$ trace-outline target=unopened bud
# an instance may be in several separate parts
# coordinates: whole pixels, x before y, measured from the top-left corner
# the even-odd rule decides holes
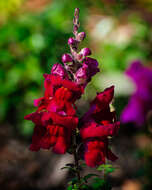
[[[87,74],[88,66],[84,64],[83,66],[78,69],[75,75],[75,77],[77,84],[86,84],[87,78],[88,78]]]
[[[61,64],[57,63],[55,64],[54,64],[51,70],[51,74],[57,75],[62,77],[63,78],[67,78],[67,74],[66,74],[65,70]]]
[[[80,32],[79,34],[78,32],[77,39],[79,41],[83,41],[86,35],[85,32]]]
[[[70,37],[68,40],[68,44],[71,45],[73,45],[77,43],[77,42],[74,38]]]
[[[86,56],[91,55],[91,50],[88,48],[83,48],[81,51],[82,55],[86,57]]]
[[[62,62],[65,63],[72,62],[73,60],[71,55],[69,54],[63,54],[62,58]]]
[[[78,61],[82,61],[83,59],[83,54],[79,53],[78,55],[77,53],[77,59]]]

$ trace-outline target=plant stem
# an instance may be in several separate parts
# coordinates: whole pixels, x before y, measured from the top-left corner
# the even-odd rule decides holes
[[[75,147],[74,154],[74,159],[76,171],[77,177],[80,182],[80,180],[81,178],[79,168],[79,160],[77,154],[76,149]]]
[[[76,39],[77,39],[78,29],[80,27],[79,18],[79,8],[76,8],[74,14],[73,25],[74,23],[73,30],[73,34],[74,34]]]
[[[78,188],[81,189],[81,186],[80,188],[81,184],[81,179],[80,170],[78,169],[80,169],[79,165],[79,161],[77,149],[76,135],[76,131],[75,129],[74,138],[73,144],[74,146],[73,154],[74,158],[74,162],[76,171],[76,175],[78,180]]]
[[[79,168],[79,160],[77,151],[77,147],[76,136],[76,132],[75,130],[74,137],[74,143],[73,141],[74,149],[73,154],[74,158],[74,162],[76,170],[77,177],[80,182],[80,178],[81,179]]]
[[[74,163],[76,171],[76,175],[78,180],[78,189],[81,190],[81,178],[80,171],[79,162],[79,158],[77,149],[78,147],[76,138],[77,132],[77,128],[74,132],[73,137],[74,138],[73,141],[73,147],[74,147],[73,149]],[[73,26],[74,24],[73,29],[73,33],[74,35],[76,40],[77,40],[78,30],[80,25],[79,20],[79,8],[76,8],[74,13]],[[71,53],[73,57],[74,58],[76,63],[78,63],[77,58],[78,44],[76,44],[75,47],[70,46]]]

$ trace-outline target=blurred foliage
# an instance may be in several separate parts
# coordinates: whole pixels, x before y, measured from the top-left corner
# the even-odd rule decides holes
[[[143,149],[138,149],[136,152],[136,156],[137,156],[139,160],[140,158],[141,163],[145,163],[143,164],[141,164],[141,166],[139,170],[137,171],[136,176],[138,179],[139,177],[142,182],[143,180],[143,190],[151,189],[152,185],[151,177],[152,175],[152,169],[151,171],[152,165],[152,160],[151,162],[152,156],[152,146],[150,146],[152,145],[148,146]]]
[[[97,51],[97,56],[96,54],[97,59],[103,63],[101,66],[102,69],[107,72],[112,72],[123,71],[127,68],[129,63],[133,60],[138,59],[143,60],[143,62],[147,62],[151,61],[152,57],[151,47],[152,43],[152,34],[151,36],[152,28],[150,24],[149,24],[142,18],[137,14],[131,13],[128,18],[125,24],[124,24],[112,27],[110,32],[109,33],[113,33],[113,35],[109,41],[107,33],[107,39],[104,39],[102,43],[99,48],[100,48],[101,56]],[[132,34],[131,34],[127,36],[127,32],[129,33],[130,32],[126,30],[133,30]],[[119,35],[120,36],[115,36],[119,30],[122,30],[122,33],[118,33]],[[106,26],[109,23],[105,23]],[[117,27],[116,29],[113,27]]]
[[[4,0],[1,0],[0,3],[0,17],[1,15],[0,21],[2,21],[6,19],[13,14],[19,9],[22,4],[24,0],[6,0],[8,1]]]
[[[76,177],[74,178],[69,182],[68,183],[69,186],[68,186],[67,190],[75,190],[80,189],[79,186],[83,190],[87,189],[88,190],[101,190],[99,189],[107,190],[111,190],[112,187],[111,186],[109,182],[109,181],[106,180],[108,174],[114,172],[115,170],[111,164],[102,164],[96,168],[97,170],[97,171],[101,172],[100,175],[95,173],[90,173],[84,176],[83,177],[82,175],[80,180]],[[66,167],[60,168],[63,169],[69,169],[69,171],[71,171],[76,174],[77,172],[76,168],[74,168],[74,164],[66,164]],[[84,169],[86,166],[86,164],[83,164]],[[83,169],[80,166],[81,170]],[[100,177],[101,176],[103,177]]]

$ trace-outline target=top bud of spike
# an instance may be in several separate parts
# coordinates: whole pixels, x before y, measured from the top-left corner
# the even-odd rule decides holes
[[[73,33],[75,36],[76,37],[78,33],[79,25],[80,27],[79,18],[79,8],[76,8],[74,14],[73,25],[74,23],[73,29]]]
[[[79,25],[79,13],[80,9],[79,8],[75,8],[74,16],[73,23],[75,25]]]

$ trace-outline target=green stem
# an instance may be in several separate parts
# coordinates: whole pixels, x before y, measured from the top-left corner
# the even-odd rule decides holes
[[[78,169],[80,169],[79,165],[79,161],[77,149],[76,135],[76,131],[75,130],[74,137],[74,143],[73,141],[74,149],[73,154],[74,158],[74,162],[76,171],[76,176],[78,180],[78,189],[81,190],[81,179],[80,170]]]
[[[77,177],[80,182],[81,178],[79,168],[79,162],[77,154],[76,149],[74,151],[74,158],[76,171]]]

